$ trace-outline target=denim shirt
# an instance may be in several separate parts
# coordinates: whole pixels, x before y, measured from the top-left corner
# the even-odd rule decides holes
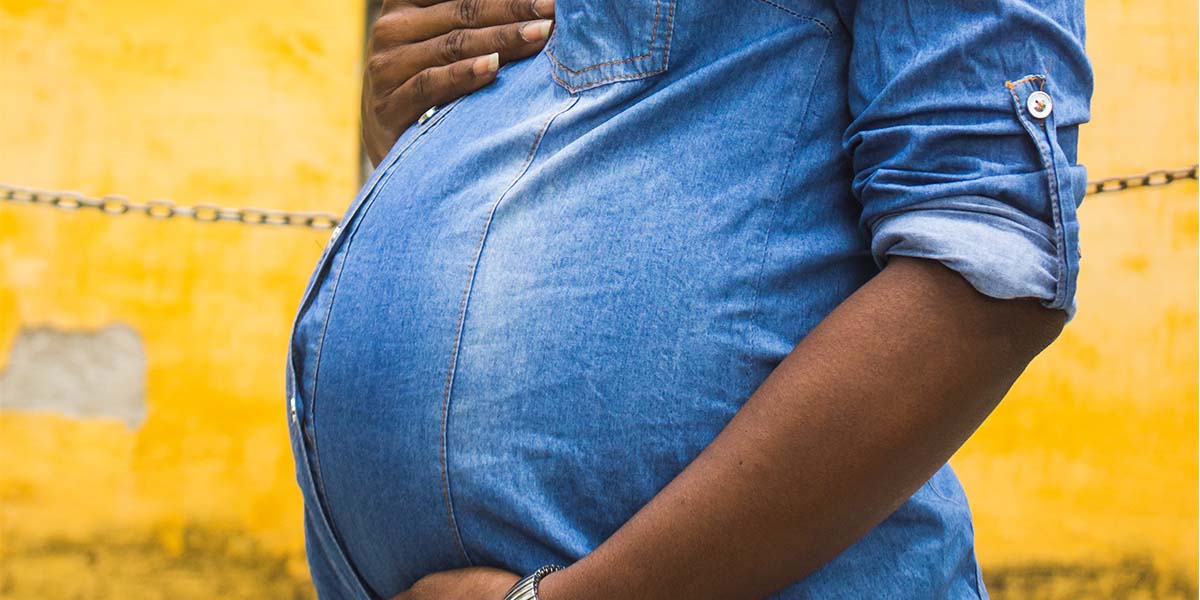
[[[289,422],[305,510],[309,563],[321,598],[389,598],[431,571],[488,564],[524,574],[546,563],[571,564],[599,545],[696,457],[807,332],[897,254],[939,260],[989,297],[1030,297],[1072,315],[1079,262],[1077,212],[1087,173],[1075,160],[1079,125],[1088,120],[1093,74],[1084,50],[1083,1],[1005,0],[947,3],[885,0],[557,0],[555,29],[544,52],[502,68],[496,81],[404,131],[355,199],[315,267],[295,321],[288,365]],[[945,465],[889,518],[815,573],[778,592],[774,598],[986,598],[975,556],[969,508],[954,473]]]

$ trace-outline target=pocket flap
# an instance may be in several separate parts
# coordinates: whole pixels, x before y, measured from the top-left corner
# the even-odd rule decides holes
[[[559,0],[555,6],[556,18],[555,30],[548,43],[546,53],[552,65],[552,76],[560,85],[573,92],[615,82],[644,78],[666,71],[675,5],[675,0]]]

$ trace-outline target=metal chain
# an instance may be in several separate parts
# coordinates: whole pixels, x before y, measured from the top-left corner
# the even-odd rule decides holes
[[[1086,191],[1089,195],[1105,193],[1110,193],[1143,187],[1161,186],[1188,179],[1197,180],[1198,165],[1194,164],[1189,167],[1170,170],[1160,170],[1150,171],[1142,174],[1108,178],[1088,182]]]
[[[182,206],[166,200],[152,200],[144,203],[134,202],[123,196],[109,195],[98,198],[89,197],[79,193],[43,190],[21,187],[0,183],[0,201],[50,206],[65,210],[76,210],[81,208],[96,209],[108,215],[141,214],[153,219],[185,218],[204,223],[231,222],[244,224],[289,227],[301,227],[320,230],[331,230],[339,224],[339,218],[331,213],[273,210],[250,208],[228,208],[210,204],[199,204],[192,206]]]
[[[153,219],[183,218],[205,223],[230,222],[252,225],[299,227],[328,231],[338,226],[340,219],[332,213],[291,211],[250,208],[228,208],[210,204],[183,206],[164,200],[153,200],[142,203],[132,201],[123,196],[111,195],[95,198],[75,192],[50,191],[16,186],[0,183],[0,201],[44,205],[66,210],[76,210],[82,208],[96,209],[111,216],[138,213]],[[1187,167],[1169,170],[1155,170],[1140,174],[1094,180],[1087,183],[1086,195],[1110,193],[1145,187],[1162,186],[1189,179],[1198,179],[1198,164]]]

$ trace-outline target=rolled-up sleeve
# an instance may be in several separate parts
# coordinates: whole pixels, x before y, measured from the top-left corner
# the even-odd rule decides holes
[[[853,192],[862,205],[862,224],[869,233],[872,256],[881,267],[892,254],[938,260],[961,275],[981,293],[998,298],[1033,297],[1073,318],[1080,256],[1076,212],[1085,192],[1087,175],[1076,154],[1079,125],[1089,120],[1093,80],[1091,65],[1084,51],[1084,0],[1051,1],[985,0],[946,3],[911,0],[840,0],[838,9],[853,38],[848,78],[851,121],[842,140],[854,168]]]

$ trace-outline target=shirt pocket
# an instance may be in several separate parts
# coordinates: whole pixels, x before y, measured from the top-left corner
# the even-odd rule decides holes
[[[675,0],[559,0],[555,6],[556,25],[545,52],[551,63],[551,74],[555,81],[568,90],[574,92],[611,83],[645,78],[666,72],[674,18]]]

